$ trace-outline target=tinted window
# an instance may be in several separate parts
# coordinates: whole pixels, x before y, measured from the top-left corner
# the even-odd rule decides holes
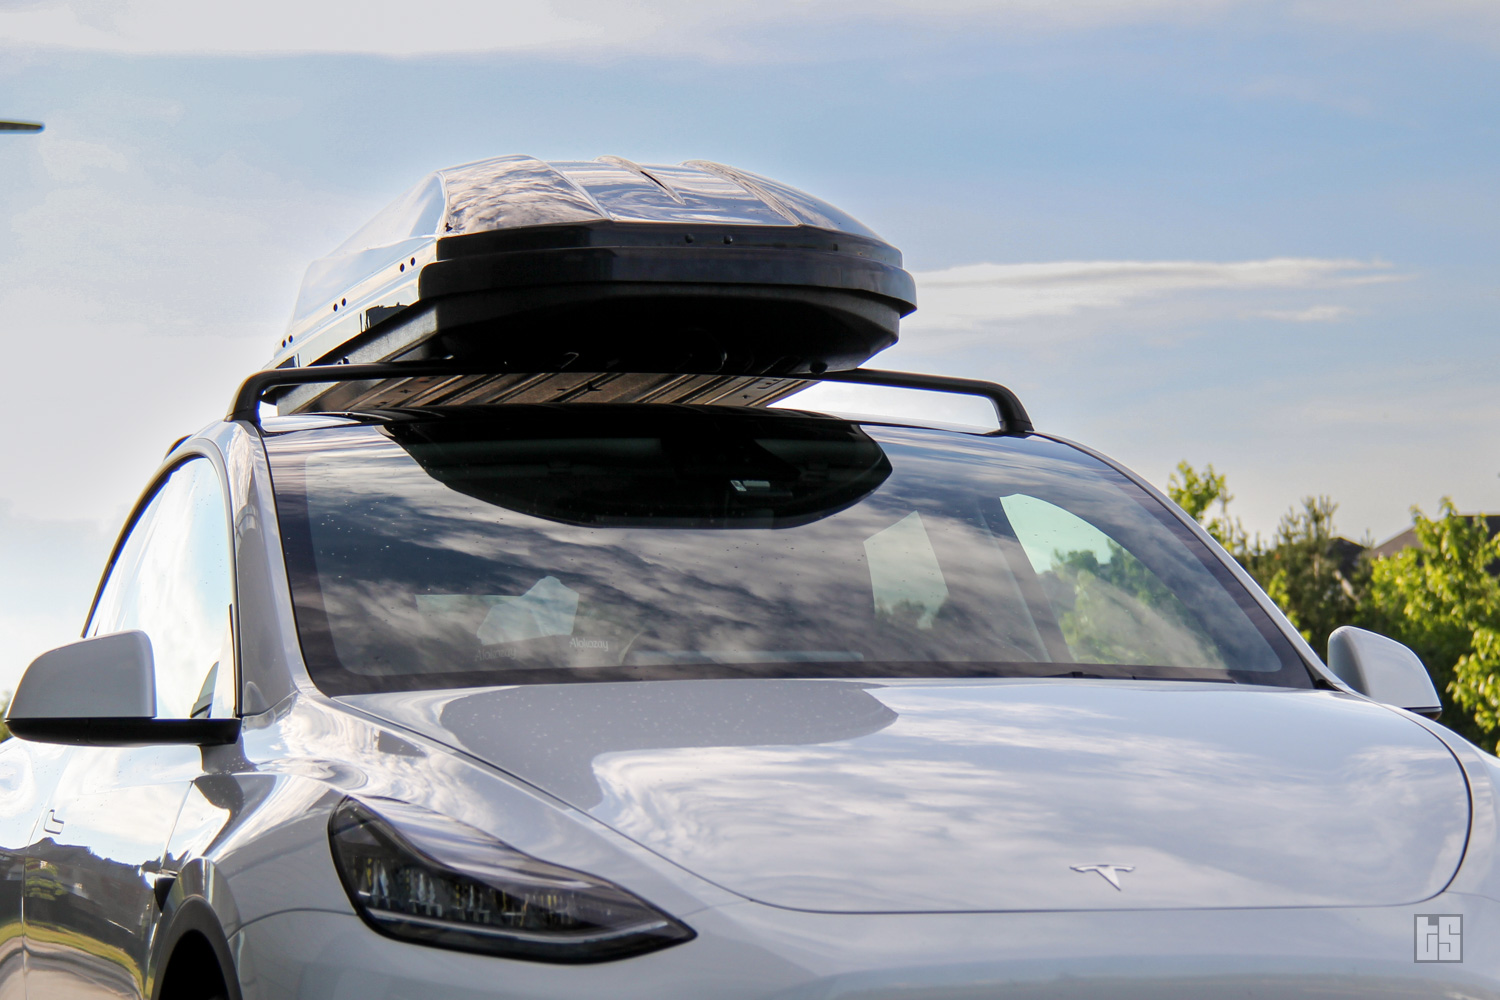
[[[232,570],[225,500],[216,470],[207,458],[183,462],[167,476],[132,526],[113,563],[90,623],[88,635],[140,629],[151,638],[156,672],[158,716],[163,718],[228,717],[234,714],[234,660],[231,622]]]
[[[755,676],[1040,676],[1080,674],[1308,684],[1308,675],[1288,642],[1230,574],[1169,512],[1103,464],[1057,443],[853,424],[811,414],[704,407],[567,405],[493,408],[485,412],[272,434],[269,444],[300,635],[314,680],[332,693],[484,684],[668,677]]]

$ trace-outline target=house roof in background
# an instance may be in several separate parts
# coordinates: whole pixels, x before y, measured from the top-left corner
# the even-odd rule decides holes
[[[1410,527],[1382,543],[1373,547],[1370,551],[1371,556],[1375,558],[1384,557],[1414,546],[1418,544],[1414,527]],[[1483,517],[1486,521],[1491,537],[1500,533],[1500,514],[1471,513],[1459,515],[1465,517]]]

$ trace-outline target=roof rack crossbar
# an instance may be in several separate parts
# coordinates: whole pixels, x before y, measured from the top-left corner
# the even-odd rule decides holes
[[[285,386],[324,383],[338,383],[424,377],[447,377],[507,374],[493,364],[478,365],[446,362],[397,362],[329,365],[261,370],[245,379],[236,393],[227,419],[258,424],[261,398],[269,389]],[[1023,435],[1031,433],[1034,427],[1021,401],[1011,390],[999,384],[975,379],[874,369],[852,369],[814,374],[800,373],[792,377],[800,381],[824,381],[944,392],[982,397],[994,404],[1004,435]]]

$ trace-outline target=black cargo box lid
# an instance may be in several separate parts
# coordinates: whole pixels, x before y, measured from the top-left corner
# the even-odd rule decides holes
[[[818,198],[764,177],[707,161],[641,166],[617,157],[548,163],[528,156],[504,156],[433,172],[333,252],[309,266],[290,326],[266,368],[451,357],[490,359],[512,371],[672,371],[772,376],[853,368],[896,341],[898,320],[915,308],[914,284],[895,249],[856,220]]]

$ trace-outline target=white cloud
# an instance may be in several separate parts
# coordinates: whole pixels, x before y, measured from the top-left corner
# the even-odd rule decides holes
[[[954,30],[984,29],[1070,31],[1122,24],[1202,22],[1238,9],[1269,17],[1379,30],[1433,29],[1472,39],[1500,40],[1500,7],[1486,0],[1432,0],[1420,5],[1391,0],[1073,0],[827,0],[771,0],[705,3],[700,0],[562,0],[523,2],[496,0],[432,0],[419,6],[393,0],[263,0],[254,4],[208,4],[184,0],[137,0],[107,7],[84,0],[38,0],[25,3],[0,3],[0,36],[7,44],[142,53],[369,53],[395,55],[478,52],[549,52],[664,51],[722,60],[764,59],[785,55],[784,32],[776,46],[746,42],[747,29],[862,23],[916,24]]]
[[[660,29],[650,5],[585,4],[576,16],[564,12],[559,4],[440,0],[418,5],[381,0],[309,3],[302,0],[267,0],[254,4],[205,4],[182,0],[138,0],[115,8],[108,20],[89,17],[92,7],[60,0],[7,11],[0,7],[0,36],[15,44],[143,53],[208,52],[251,54],[302,52],[346,52],[403,55],[444,52],[515,51],[629,46]]]
[[[1314,322],[1336,322],[1348,318],[1354,314],[1354,310],[1347,306],[1335,305],[1316,305],[1303,309],[1281,310],[1266,310],[1258,314],[1264,317],[1285,322],[1307,323]]]
[[[907,325],[931,346],[967,342],[966,334],[1002,334],[1007,330],[1035,330],[1042,322],[1054,339],[1083,336],[1093,331],[1097,320],[1106,316],[1116,329],[1130,313],[1154,315],[1160,328],[1162,319],[1244,315],[1250,304],[1262,305],[1253,312],[1283,320],[1326,321],[1347,314],[1347,307],[1336,305],[1300,306],[1294,309],[1266,310],[1265,297],[1389,282],[1400,277],[1387,262],[1350,259],[1274,258],[1233,262],[1173,261],[1096,261],[969,265],[917,274],[919,308]]]

